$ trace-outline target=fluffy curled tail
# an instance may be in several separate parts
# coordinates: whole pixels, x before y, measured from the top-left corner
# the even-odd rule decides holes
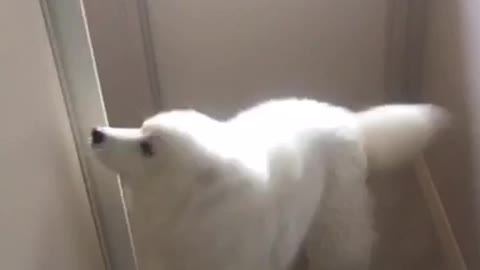
[[[360,128],[362,133],[364,148],[368,159],[369,167],[375,169],[383,169],[398,165],[412,159],[428,146],[431,141],[439,131],[449,123],[449,114],[441,108],[434,105],[422,104],[416,105],[388,105],[376,107],[362,112],[357,113]]]

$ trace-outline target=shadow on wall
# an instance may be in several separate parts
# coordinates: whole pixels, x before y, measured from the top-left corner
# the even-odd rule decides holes
[[[410,166],[393,171],[373,174],[369,179],[370,188],[374,198],[375,206],[375,223],[379,238],[373,254],[372,269],[402,270],[406,269],[415,270],[448,270],[437,235],[434,228],[431,217],[414,172]]]
[[[437,146],[430,150],[427,156],[432,172],[449,217],[451,223],[469,269],[480,269],[480,258],[478,222],[479,209],[480,205],[474,198],[479,195],[478,183],[475,187],[476,176],[475,171],[474,158],[480,150],[475,141],[474,120],[479,112],[476,108],[480,106],[478,97],[473,96],[480,90],[480,83],[477,78],[480,71],[480,46],[472,47],[474,40],[480,38],[480,5],[477,1],[451,0],[430,0],[428,7],[427,26],[425,40],[424,71],[422,89],[425,100],[433,102],[448,108],[454,115],[453,128],[437,142]],[[476,23],[477,27],[472,26]]]

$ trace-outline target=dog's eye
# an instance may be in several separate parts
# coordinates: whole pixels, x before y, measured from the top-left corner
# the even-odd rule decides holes
[[[143,155],[143,156],[148,157],[152,157],[154,154],[153,147],[151,143],[147,141],[141,141],[140,144],[140,148]]]

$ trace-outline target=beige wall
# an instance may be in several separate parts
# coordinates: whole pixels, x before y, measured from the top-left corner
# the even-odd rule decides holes
[[[228,115],[237,110],[259,100],[272,96],[297,95],[312,96],[351,105],[376,103],[383,99],[384,77],[385,27],[387,4],[382,0],[348,1],[324,0],[320,1],[256,0],[232,1],[211,0],[199,1],[149,0],[150,23],[156,52],[162,99],[166,107],[179,106],[193,106],[207,112],[222,116]]]
[[[0,2],[0,31],[3,37],[0,45],[0,122],[2,126],[0,136],[0,269],[39,270],[65,270],[104,269],[99,247],[82,177],[77,158],[58,79],[38,1],[24,1],[11,0]]]
[[[387,98],[387,90],[397,90],[405,85],[404,49],[400,44],[405,41],[405,17],[390,17],[406,11],[405,1],[383,1],[379,0],[351,1],[324,0],[320,1],[255,0],[233,1],[207,0],[201,1],[149,0],[149,15],[158,68],[158,74],[164,108],[181,107],[192,107],[219,117],[226,117],[238,110],[266,98],[289,95],[310,96],[355,108],[384,102]],[[408,172],[399,171],[391,174],[372,178],[371,183],[377,204],[376,219],[381,238],[375,254],[374,269],[440,269],[444,263],[428,211],[414,176]]]
[[[436,181],[445,204],[450,220],[470,269],[480,269],[480,240],[479,235],[480,202],[478,198],[480,194],[478,163],[480,150],[478,143],[480,106],[480,2],[464,0],[429,0],[427,9],[423,75],[423,93],[427,99],[443,105],[452,111],[455,117],[454,128],[439,142],[443,146],[435,148],[429,156],[429,160],[432,166],[433,175]]]

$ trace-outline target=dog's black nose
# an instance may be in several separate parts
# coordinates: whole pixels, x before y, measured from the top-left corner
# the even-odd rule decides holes
[[[105,141],[106,136],[105,135],[100,129],[96,127],[97,128],[93,128],[91,132],[91,141],[92,145],[96,145],[100,144]]]

